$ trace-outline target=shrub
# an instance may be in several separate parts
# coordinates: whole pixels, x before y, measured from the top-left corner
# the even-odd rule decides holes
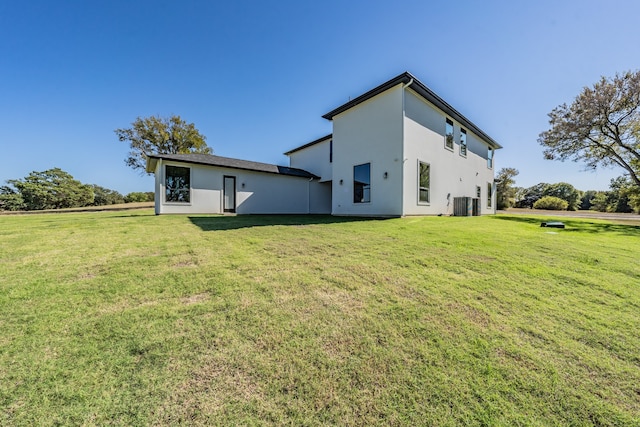
[[[553,196],[545,196],[537,200],[533,205],[534,209],[559,210],[566,210],[569,204],[566,200]]]
[[[124,199],[125,203],[146,202],[154,201],[154,193],[152,192],[132,192],[128,194],[124,197]]]

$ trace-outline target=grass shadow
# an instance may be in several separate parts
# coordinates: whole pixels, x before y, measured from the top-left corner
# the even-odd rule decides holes
[[[326,224],[380,220],[385,218],[359,217],[339,217],[328,215],[266,215],[248,215],[226,216],[219,215],[213,216],[188,216],[189,220],[203,231],[229,230],[254,227],[283,225],[290,226],[299,226],[319,224]]]
[[[603,219],[602,222],[595,222],[584,219],[575,219],[564,217],[547,217],[537,216],[533,217],[524,215],[498,215],[492,217],[493,219],[523,223],[535,226],[540,227],[542,222],[557,221],[564,223],[566,227],[565,229],[553,229],[553,231],[575,233],[615,233],[635,237],[640,237],[640,226],[636,225],[630,225],[613,223]]]

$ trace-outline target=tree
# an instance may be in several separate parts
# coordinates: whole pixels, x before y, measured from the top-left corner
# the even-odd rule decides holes
[[[41,172],[31,172],[28,176],[23,179],[8,180],[7,183],[22,197],[24,204],[24,209],[29,210],[55,209],[86,206],[92,204],[94,200],[94,193],[92,187],[74,179],[70,174],[58,168],[54,168]]]
[[[624,169],[635,186],[640,187],[640,71],[617,75],[612,79],[603,78],[591,88],[584,88],[570,106],[563,104],[553,109],[549,116],[550,129],[540,134],[538,142],[545,147],[544,154],[547,159],[583,161],[589,169],[595,169],[599,166],[618,166]]]
[[[519,174],[518,170],[514,168],[502,168],[498,173],[496,179],[497,183],[496,187],[497,209],[505,209],[514,206],[516,194],[516,188],[512,187],[515,182],[513,178]]]
[[[591,209],[603,212],[620,212],[625,213],[636,212],[640,212],[640,187],[636,186],[627,176],[621,176],[610,181],[609,191],[598,192],[591,200]]]
[[[630,203],[631,189],[633,186],[626,176],[622,176],[611,179],[608,193],[609,203],[607,207],[607,211],[614,212],[620,212],[629,213],[633,211],[633,208]]]
[[[95,184],[90,186],[94,193],[94,199],[93,206],[100,206],[116,204],[120,204],[125,202],[123,195],[116,191],[105,188]]]
[[[573,187],[572,185],[567,183],[561,182],[562,183],[551,184],[547,185],[542,192],[542,196],[551,196],[559,198],[566,201],[568,204],[567,210],[574,211],[578,209],[581,196],[581,192]]]
[[[13,211],[25,210],[25,204],[21,194],[17,190],[11,186],[4,185],[6,186],[0,186],[0,210]]]
[[[168,118],[153,116],[145,118],[138,117],[132,124],[131,128],[114,130],[120,141],[130,143],[130,152],[125,160],[126,164],[135,170],[146,171],[146,154],[181,154],[194,153],[211,154],[212,150],[205,142],[206,137],[200,134],[193,123],[187,123],[178,116],[174,115]]]
[[[599,192],[594,190],[588,190],[584,192],[583,193],[580,202],[579,209],[582,210],[588,210],[592,209],[593,205],[592,201],[593,201],[596,196]]]
[[[516,207],[521,208],[527,208],[531,209],[536,201],[543,197],[543,191],[551,184],[545,183],[540,183],[530,187],[522,190],[522,194],[518,198],[516,202]]]
[[[600,212],[607,212],[608,201],[607,192],[599,191],[591,200],[591,209]]]

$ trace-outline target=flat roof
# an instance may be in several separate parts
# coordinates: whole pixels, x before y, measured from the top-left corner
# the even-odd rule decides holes
[[[158,159],[177,161],[187,163],[222,167],[283,175],[306,178],[313,178],[318,179],[321,178],[307,171],[300,169],[257,162],[206,154],[147,154],[147,172],[153,172],[155,169],[155,165]]]
[[[503,147],[497,142],[431,90],[409,72],[405,72],[338,107],[321,117],[331,121],[335,116],[356,106],[400,84],[408,84],[411,89],[461,124],[466,128],[471,130],[496,150]]]

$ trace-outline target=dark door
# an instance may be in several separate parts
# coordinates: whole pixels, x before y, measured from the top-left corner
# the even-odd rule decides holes
[[[224,212],[236,213],[236,178],[233,176],[224,176],[223,197],[223,208]]]

